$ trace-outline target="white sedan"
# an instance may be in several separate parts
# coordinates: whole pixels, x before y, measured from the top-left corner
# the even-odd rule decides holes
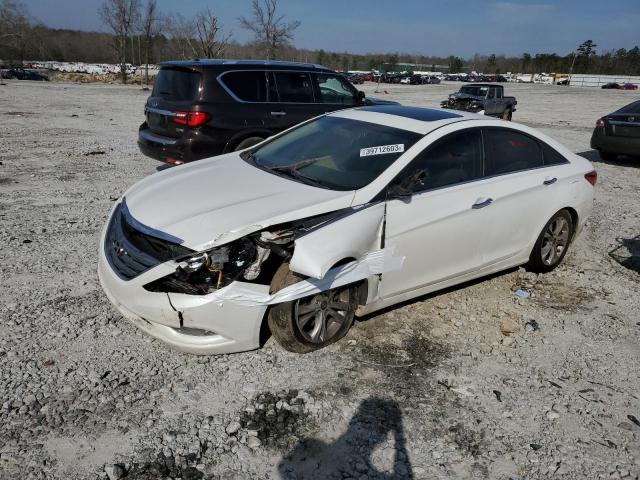
[[[166,170],[139,181],[117,202],[102,235],[99,257],[99,276],[105,292],[116,308],[142,330],[181,350],[198,354],[227,353],[258,348],[268,330],[285,349],[302,353],[322,348],[345,336],[356,317],[438,290],[525,263],[534,271],[547,272],[559,265],[591,211],[596,173],[589,162],[532,128],[473,114],[391,105],[350,109],[315,118],[248,149]]]

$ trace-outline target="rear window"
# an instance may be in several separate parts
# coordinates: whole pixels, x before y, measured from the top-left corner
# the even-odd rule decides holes
[[[485,175],[490,176],[503,174],[520,171],[543,166],[543,156],[541,148],[537,141],[532,138],[517,132],[511,130],[501,129],[486,129],[484,132],[485,146]]]
[[[231,72],[224,74],[221,78],[222,83],[230,90],[232,94],[242,101],[253,102],[267,102],[267,85],[265,71],[240,71],[238,72]]]
[[[162,68],[155,79],[152,96],[162,98],[173,101],[185,101],[194,100],[198,98],[201,75],[200,73],[189,69],[167,68]]]
[[[640,101],[636,101],[620,109],[617,113],[627,113],[640,114]]]

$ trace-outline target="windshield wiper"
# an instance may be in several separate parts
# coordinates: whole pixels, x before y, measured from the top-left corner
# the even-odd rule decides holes
[[[298,170],[306,167],[316,163],[321,159],[315,158],[313,159],[308,159],[296,162],[292,164],[288,165],[282,165],[266,166],[266,168],[272,171],[277,171],[289,173],[299,173]]]
[[[316,163],[321,159],[316,158],[314,159],[308,159],[296,162],[289,165],[283,165],[263,166],[267,170],[286,174],[294,178],[298,179],[304,183],[325,188],[330,188],[326,185],[317,179],[309,177],[300,173],[299,170]]]

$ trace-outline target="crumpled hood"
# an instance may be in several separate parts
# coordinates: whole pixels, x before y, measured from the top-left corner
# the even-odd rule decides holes
[[[456,92],[454,93],[449,95],[449,99],[454,100],[460,101],[461,100],[469,100],[467,101],[476,100],[480,101],[484,100],[484,97],[471,95],[464,93]]]
[[[247,163],[234,152],[226,155],[179,166],[149,176],[135,185],[125,193],[127,206],[133,218],[147,227],[164,232],[183,240],[183,245],[194,250],[203,250],[226,243],[269,226],[349,207],[355,193],[328,190],[307,185],[264,171]]]

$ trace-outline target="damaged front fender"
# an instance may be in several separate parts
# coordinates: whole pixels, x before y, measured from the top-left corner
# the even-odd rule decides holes
[[[319,229],[308,233],[296,239],[293,255],[289,267],[295,273],[321,280],[331,268],[345,259],[358,260],[362,258],[368,253],[378,249],[382,246],[382,240],[385,209],[385,204],[382,202],[355,209],[350,213],[324,225]]]

